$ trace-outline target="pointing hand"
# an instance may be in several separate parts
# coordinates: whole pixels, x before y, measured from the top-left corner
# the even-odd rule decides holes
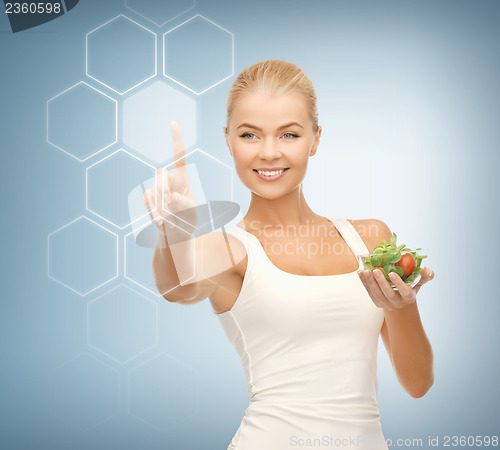
[[[151,218],[158,227],[161,233],[166,235],[169,229],[192,234],[196,226],[198,217],[197,216],[196,201],[189,182],[185,162],[185,151],[181,132],[178,124],[175,121],[170,123],[170,128],[172,136],[174,157],[174,166],[172,172],[164,168],[157,169],[155,183],[153,187],[145,191],[143,196],[143,200],[150,214]]]

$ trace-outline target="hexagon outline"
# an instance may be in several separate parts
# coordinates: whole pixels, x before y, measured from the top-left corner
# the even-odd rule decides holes
[[[156,22],[150,18],[140,13],[127,4],[129,0],[125,0],[125,2],[124,6],[128,9],[152,23],[160,27],[164,26],[167,23],[179,17],[192,9],[196,6],[196,2],[197,1],[193,0],[193,6],[183,11],[174,17],[173,17],[162,23],[161,24]]]
[[[86,32],[85,53],[85,71],[86,75],[104,86],[120,95],[122,95],[137,87],[146,82],[157,75],[157,34],[150,30],[144,26],[133,20],[123,14],[120,14],[115,17],[87,33]],[[155,40],[154,51],[155,60],[154,67],[154,74],[133,86],[123,92],[120,92],[103,82],[92,76],[88,72],[88,38],[90,34],[105,26],[111,22],[119,18],[120,16],[130,21],[152,34],[153,34]]]
[[[132,231],[128,233],[123,237],[124,253],[124,278],[132,282],[138,286],[146,290],[159,298],[162,297],[159,293],[158,290],[154,291],[146,287],[138,282],[127,275],[127,240],[130,235],[134,233],[134,231]],[[141,226],[139,230],[141,230],[145,228],[151,224],[153,222],[149,222],[142,226]],[[156,210],[156,206],[155,204],[155,208]]]
[[[234,72],[234,34],[212,21],[200,14],[196,14],[196,15],[187,20],[168,31],[163,34],[163,75],[174,82],[197,95],[200,95],[231,77],[233,76]],[[231,55],[231,74],[224,78],[200,92],[194,90],[185,85],[171,77],[166,74],[166,58],[164,57],[166,50],[166,35],[171,32],[182,26],[188,22],[194,19],[198,16],[211,23],[217,27],[231,35],[231,48],[232,46]]]
[[[121,102],[121,120],[123,126],[125,113],[128,107],[124,106],[131,101],[144,94],[144,91],[149,91],[158,86],[162,89],[166,89],[172,91],[182,97],[183,97],[182,101],[187,100],[194,108],[194,116],[199,109],[195,99],[190,96],[183,91],[174,87],[170,83],[159,77],[137,92],[130,95]],[[146,158],[154,163],[160,164],[164,162],[165,158],[162,157],[161,161],[156,160],[154,155],[148,155],[147,153],[137,149],[137,144],[131,142],[130,137],[125,138],[126,133],[123,129],[121,133],[121,141],[122,148],[128,148]],[[188,144],[184,143],[185,148],[191,148],[196,145],[196,138]],[[195,117],[194,122],[194,134],[196,134],[197,129],[196,125],[198,121]],[[168,92],[167,96],[171,94]],[[122,128],[128,128],[124,126]]]
[[[86,332],[87,336],[86,341],[88,346],[99,352],[109,358],[121,365],[125,364],[141,355],[157,345],[158,345],[159,326],[158,307],[157,303],[148,298],[144,295],[136,290],[122,283],[111,289],[92,300],[87,303],[86,308]],[[133,356],[122,362],[117,359],[103,350],[91,344],[89,340],[89,310],[90,304],[98,300],[102,297],[106,295],[119,288],[121,285],[126,289],[128,289],[140,296],[144,298],[155,306],[155,315],[156,319],[155,328],[155,340],[153,344]]]
[[[200,387],[198,370],[181,360],[168,353],[162,351],[143,362],[130,370],[127,375],[127,412],[138,419],[155,429],[162,432],[168,432],[173,426],[177,426],[189,419],[196,416],[199,412],[199,393]],[[160,429],[140,416],[131,411],[130,397],[131,373],[139,369],[139,368],[162,355],[164,355],[182,365],[195,374],[196,384],[196,393],[197,391],[195,412],[188,414],[182,419],[174,422],[170,422],[171,425],[164,429]]]
[[[128,223],[122,227],[105,218],[89,208],[88,205],[88,170],[110,157],[114,155],[119,152],[123,152],[136,159],[142,163],[152,168],[156,173],[156,168],[150,164],[144,161],[140,158],[134,155],[128,151],[122,148],[118,149],[109,155],[103,158],[86,168],[86,174],[85,181],[86,185],[85,190],[85,194],[86,210],[94,214],[99,217],[103,220],[107,222],[121,230],[143,218],[150,214],[148,212],[143,215]],[[156,198],[155,200],[155,210],[156,208]]]
[[[115,408],[116,412],[99,422],[94,426],[89,428],[85,428],[86,430],[94,428],[101,425],[116,416],[120,414],[119,401],[120,394],[122,381],[121,381],[119,372],[113,367],[107,364],[86,351],[82,351],[59,364],[58,366],[52,368],[49,372],[49,382],[48,380],[49,388],[49,395],[50,411],[52,415],[79,430],[82,430],[82,428],[77,426],[72,422],[67,420],[55,412],[52,405],[53,391],[52,381],[54,373],[78,358],[83,355],[87,355],[92,358],[96,361],[110,369],[116,374],[117,382],[117,393],[118,401]]]
[[[118,235],[109,230],[96,222],[89,218],[84,215],[81,215],[76,219],[63,226],[49,234],[47,238],[47,273],[48,277],[79,295],[83,297],[105,285],[113,280],[118,277],[119,257],[119,246]],[[113,277],[92,289],[82,294],[59,280],[50,275],[50,238],[56,233],[60,231],[77,221],[83,218],[89,221],[98,226],[107,232],[115,236],[116,240],[116,246],[117,250],[116,255],[116,273]]]
[[[46,102],[46,115],[47,113],[46,121],[46,142],[57,148],[80,162],[83,162],[91,158],[97,154],[113,145],[117,142],[118,118],[118,102],[113,98],[101,91],[90,85],[84,81],[81,81],[77,83],[51,98]],[[49,140],[49,102],[50,102],[65,93],[79,85],[80,84],[84,84],[90,88],[94,90],[113,101],[115,104],[115,138],[113,142],[97,151],[89,156],[83,159],[81,159],[72,154],[68,151],[58,146]]]

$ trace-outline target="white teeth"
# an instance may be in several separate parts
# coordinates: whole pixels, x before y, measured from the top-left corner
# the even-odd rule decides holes
[[[258,173],[267,176],[272,176],[283,173],[284,171],[284,169],[277,171],[262,171],[258,170]]]

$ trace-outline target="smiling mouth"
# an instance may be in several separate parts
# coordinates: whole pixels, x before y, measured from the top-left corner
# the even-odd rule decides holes
[[[289,168],[285,168],[280,170],[275,170],[269,171],[263,170],[253,169],[253,171],[261,175],[269,176],[273,176],[278,175],[288,170],[289,170]]]

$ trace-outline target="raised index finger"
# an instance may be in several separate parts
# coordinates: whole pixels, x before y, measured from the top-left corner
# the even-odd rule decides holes
[[[170,125],[170,130],[171,130],[173,146],[174,162],[174,170],[185,166],[185,151],[181,131],[179,126],[176,121],[172,121]]]

